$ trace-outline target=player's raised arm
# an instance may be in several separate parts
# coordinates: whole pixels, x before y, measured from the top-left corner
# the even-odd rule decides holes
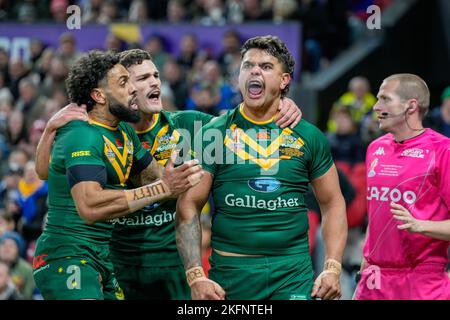
[[[48,176],[48,166],[50,159],[51,148],[56,134],[56,130],[71,121],[78,120],[87,121],[88,117],[85,104],[80,106],[74,103],[70,103],[56,113],[50,118],[40,139],[36,150],[35,163],[35,169],[38,175],[41,180],[47,180]]]
[[[69,168],[68,176],[71,187],[71,192],[78,211],[81,217],[89,223],[112,219],[137,211],[145,206],[164,199],[177,197],[181,193],[198,183],[203,175],[201,168],[196,160],[192,160],[174,169],[173,161],[176,155],[174,154],[163,171],[161,178],[151,183],[138,188],[127,190],[109,190],[102,187],[106,182],[106,170],[100,166],[76,166]]]

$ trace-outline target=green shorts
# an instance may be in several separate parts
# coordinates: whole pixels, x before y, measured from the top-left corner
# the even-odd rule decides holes
[[[33,274],[36,284],[44,299],[55,300],[78,300],[82,299],[113,300],[124,300],[123,293],[116,279],[113,271],[112,264],[108,259],[109,251],[107,246],[97,246],[93,244],[88,245],[80,244],[61,244],[55,247],[54,243],[59,239],[49,239],[47,235],[40,238],[47,238],[45,242],[39,239],[33,263]]]
[[[213,250],[212,254],[210,258],[211,268],[209,272],[209,278],[215,281],[222,286],[226,293],[226,299],[233,300],[261,300],[265,299],[280,300],[310,300],[313,283],[313,273],[311,259],[308,253],[285,256],[241,257],[233,257],[220,255]]]
[[[186,280],[184,267],[182,265],[176,266],[162,266],[158,267],[132,266],[124,264],[115,261],[114,266],[115,274],[127,300],[191,300],[191,292]]]

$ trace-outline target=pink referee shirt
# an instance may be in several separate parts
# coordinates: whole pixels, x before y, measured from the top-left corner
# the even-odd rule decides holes
[[[372,142],[368,148],[366,157],[368,213],[369,222],[368,227],[368,235],[363,252],[364,256],[368,263],[381,267],[411,267],[425,262],[430,263],[447,264],[448,260],[447,251],[449,242],[435,239],[423,235],[410,233],[404,230],[398,230],[396,226],[402,223],[394,219],[390,209],[390,201],[399,203],[409,210],[414,217],[421,220],[432,220],[437,221],[450,219],[450,139],[430,129],[426,129],[424,133],[403,142],[395,142],[393,134],[387,134]]]

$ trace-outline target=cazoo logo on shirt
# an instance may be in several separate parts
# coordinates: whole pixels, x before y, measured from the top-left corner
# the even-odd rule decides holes
[[[367,200],[372,200],[372,199],[380,201],[389,201],[398,202],[401,200],[408,204],[412,204],[416,202],[417,197],[414,192],[409,190],[402,192],[398,188],[391,189],[388,187],[381,187],[379,188],[375,186],[369,187],[367,189]]]

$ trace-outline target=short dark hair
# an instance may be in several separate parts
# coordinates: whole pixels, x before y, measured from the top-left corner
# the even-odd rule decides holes
[[[148,60],[152,61],[152,58],[149,52],[146,51],[141,49],[129,49],[131,50],[127,50],[120,53],[120,63],[126,68],[127,68],[133,65],[141,64],[144,60]]]
[[[291,77],[293,77],[294,69],[295,62],[293,57],[282,40],[275,36],[268,35],[266,36],[259,36],[248,39],[244,44],[241,50],[241,60],[248,50],[253,49],[260,49],[265,51],[271,55],[277,58],[282,64],[284,68],[284,72],[289,73]],[[290,84],[288,84],[282,91],[280,96],[285,97],[289,90]]]
[[[69,72],[68,77],[66,80],[66,86],[70,101],[79,104],[86,104],[87,108],[87,111],[91,111],[96,103],[91,97],[90,94],[93,89],[99,87],[100,82],[105,78],[107,74],[113,67],[119,63],[119,55],[111,51],[104,52],[96,50],[93,50],[76,61]]]

